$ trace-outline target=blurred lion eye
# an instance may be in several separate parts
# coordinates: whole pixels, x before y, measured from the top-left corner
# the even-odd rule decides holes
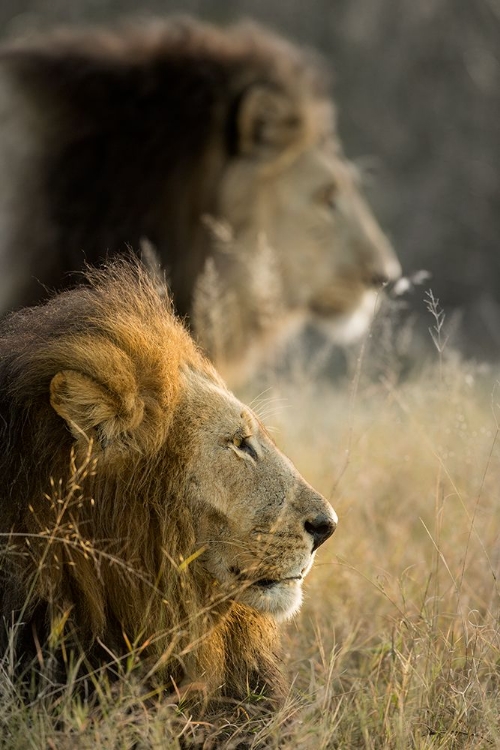
[[[320,192],[320,199],[321,203],[331,209],[335,209],[337,206],[338,191],[337,186],[332,184],[324,188]]]
[[[250,442],[250,437],[235,436],[233,440],[234,446],[240,451],[250,456],[253,460],[257,460],[258,456],[255,450],[252,446]]]

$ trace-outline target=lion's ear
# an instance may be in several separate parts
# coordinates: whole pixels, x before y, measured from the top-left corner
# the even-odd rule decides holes
[[[303,125],[297,110],[297,105],[293,102],[283,93],[269,86],[255,84],[247,89],[240,100],[236,116],[236,127],[237,151],[242,155],[260,158],[268,158],[278,154],[289,147],[299,139]]]
[[[64,370],[57,373],[52,379],[50,386],[50,402],[55,411],[66,421],[75,438],[83,436],[90,437],[96,432],[101,443],[105,445],[115,440],[127,430],[132,430],[139,425],[143,417],[144,406],[142,400],[132,393],[125,396],[114,393],[91,377],[76,370]]]

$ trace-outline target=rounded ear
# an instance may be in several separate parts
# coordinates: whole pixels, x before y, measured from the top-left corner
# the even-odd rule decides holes
[[[276,156],[300,139],[303,128],[303,122],[300,117],[296,103],[283,93],[271,87],[260,84],[256,84],[249,87],[243,94],[238,105],[235,124],[236,132],[236,151],[241,155],[259,158],[268,158]]]
[[[125,395],[113,392],[90,376],[78,371],[69,369],[58,372],[52,379],[50,386],[50,402],[55,411],[66,421],[75,438],[83,437],[90,438],[94,433],[103,447],[112,442],[116,442],[125,431],[133,430],[142,422],[144,411],[144,404],[137,394],[129,393]]]

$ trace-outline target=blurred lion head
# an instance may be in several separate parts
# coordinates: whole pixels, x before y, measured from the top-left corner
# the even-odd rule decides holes
[[[173,19],[115,29],[66,30],[8,44],[0,52],[0,153],[5,175],[0,192],[0,230],[6,238],[3,272],[0,276],[0,303],[4,311],[39,300],[50,289],[65,288],[87,261],[92,264],[129,246],[138,252],[144,244],[154,249],[161,267],[165,270],[177,313],[190,319],[196,336],[213,360],[239,363],[253,342],[256,349],[284,334],[292,322],[319,321],[337,333],[349,327],[358,334],[368,324],[376,290],[400,273],[398,259],[363,198],[349,165],[341,153],[327,74],[319,58],[254,24],[242,23],[224,30],[190,19]]]

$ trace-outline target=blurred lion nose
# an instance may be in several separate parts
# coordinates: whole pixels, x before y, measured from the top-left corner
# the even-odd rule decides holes
[[[385,286],[389,281],[389,277],[386,273],[382,272],[376,272],[371,275],[370,282],[373,287],[377,288]]]
[[[402,271],[399,261],[390,247],[387,251],[387,256],[383,259],[378,260],[374,259],[368,263],[365,271],[366,283],[376,289],[379,289],[400,278]]]
[[[336,522],[330,517],[323,513],[320,513],[312,519],[307,520],[304,525],[305,530],[313,538],[313,552],[331,536],[335,530],[336,526]]]
[[[396,281],[401,275],[401,266],[395,257],[390,262],[386,262],[382,267],[377,268],[373,268],[369,274],[368,282],[373,288],[378,289],[384,287],[390,283]]]

